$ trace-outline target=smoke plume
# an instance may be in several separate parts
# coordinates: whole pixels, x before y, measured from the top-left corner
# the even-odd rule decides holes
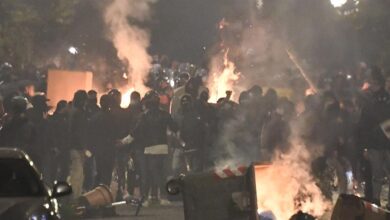
[[[128,66],[129,80],[129,88],[133,88],[142,93],[146,92],[148,90],[144,85],[144,80],[147,76],[151,65],[151,56],[149,55],[147,50],[150,43],[150,35],[148,31],[138,25],[149,20],[151,16],[151,5],[157,1],[155,0],[113,0],[107,7],[105,11],[104,18],[105,22],[108,27],[110,33],[109,37],[117,50],[118,57]]]
[[[258,212],[271,211],[277,219],[289,219],[292,215],[298,211],[303,211],[317,217],[321,217],[331,206],[330,202],[326,200],[311,173],[311,165],[316,156],[316,152],[311,152],[302,140],[294,134],[290,138],[291,146],[288,152],[284,153],[276,152],[271,166],[256,174],[256,186],[258,206]],[[299,126],[294,125],[294,129]]]

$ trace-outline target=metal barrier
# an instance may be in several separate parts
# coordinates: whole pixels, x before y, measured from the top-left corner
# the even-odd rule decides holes
[[[227,169],[204,173],[193,174],[169,181],[167,185],[167,192],[173,195],[180,193],[182,194],[183,200],[185,219],[190,220],[249,220],[251,215],[250,198],[249,200],[250,189],[252,185],[246,176],[248,168],[244,167],[239,167],[235,169]]]
[[[232,169],[226,169],[203,173],[193,174],[186,176],[182,176],[167,183],[167,190],[170,195],[182,194],[184,209],[185,220],[265,220],[274,218],[263,215],[259,215],[257,206],[256,189],[256,172],[260,175],[262,170],[266,169],[271,165],[254,164],[249,167],[240,167]],[[297,220],[303,219],[308,220],[315,218],[305,213],[299,212],[290,219]]]
[[[376,205],[365,201],[357,196],[343,194],[339,196],[339,197],[334,208],[331,218],[331,220],[390,220],[390,213],[389,211],[379,207]]]

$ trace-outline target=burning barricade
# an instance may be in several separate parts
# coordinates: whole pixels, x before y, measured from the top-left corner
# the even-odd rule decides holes
[[[255,220],[259,219],[263,220],[288,219],[315,219],[308,214],[302,212],[307,212],[318,217],[322,215],[329,206],[319,198],[311,192],[310,186],[296,193],[292,188],[294,185],[294,181],[280,182],[286,179],[277,177],[282,175],[279,165],[264,165],[254,164],[249,167],[240,167],[232,169],[229,168],[205,173],[194,174],[169,181],[167,185],[167,189],[170,194],[176,194],[181,193],[183,198],[185,218],[187,220],[213,219]],[[276,181],[269,181],[270,173],[273,173],[272,177],[276,177]],[[286,193],[284,195],[277,193]]]

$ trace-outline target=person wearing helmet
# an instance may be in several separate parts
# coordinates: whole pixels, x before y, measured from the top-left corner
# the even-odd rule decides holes
[[[181,100],[182,118],[180,125],[180,136],[185,145],[185,157],[187,160],[187,164],[191,171],[196,171],[194,172],[202,171],[203,167],[204,151],[205,131],[205,127],[202,121],[201,116],[198,111],[194,108],[194,101],[190,95],[184,95]]]
[[[171,100],[174,92],[172,88],[167,81],[167,79],[163,78],[161,78],[158,80],[157,91],[156,91],[159,95],[160,101],[160,105],[163,110],[169,111]]]
[[[165,205],[169,203],[166,199],[165,187],[165,183],[167,176],[163,168],[168,157],[168,144],[167,131],[177,132],[178,130],[169,113],[160,108],[160,103],[159,94],[154,91],[149,91],[145,96],[143,100],[146,110],[140,117],[140,119],[137,125],[130,133],[127,137],[121,140],[121,145],[129,144],[136,141],[138,146],[142,146],[144,150],[145,165],[143,169],[141,177],[142,179],[142,186],[141,188],[142,194],[146,199],[151,189],[152,197],[157,198],[158,193],[157,193],[160,188],[160,196],[159,200],[162,205]],[[146,200],[144,204],[145,206],[149,205],[150,201]]]
[[[0,147],[14,147],[19,148],[26,151],[26,152],[30,153],[30,148],[29,144],[33,142],[34,136],[34,130],[32,125],[26,115],[27,106],[27,102],[26,98],[19,96],[11,98],[10,107],[9,118],[4,124],[0,132]]]

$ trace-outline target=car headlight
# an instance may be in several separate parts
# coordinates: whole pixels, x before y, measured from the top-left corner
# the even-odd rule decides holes
[[[30,220],[48,220],[48,216],[45,214],[34,214],[30,216],[29,219]]]

